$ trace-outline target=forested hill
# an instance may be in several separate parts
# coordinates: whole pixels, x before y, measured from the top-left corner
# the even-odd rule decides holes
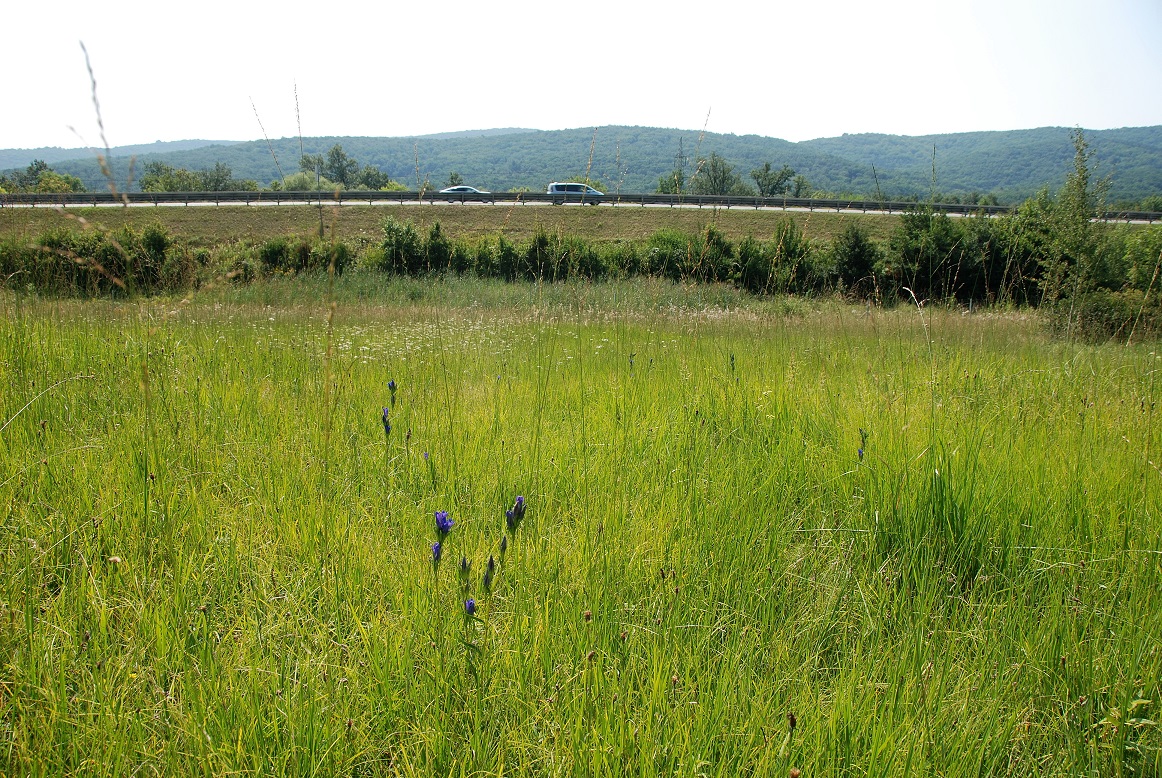
[[[40,160],[52,165],[63,160],[76,160],[96,153],[85,149],[54,147],[43,147],[34,149],[0,149],[0,170],[22,168],[36,160]],[[163,154],[189,150],[214,145],[231,145],[238,141],[192,140],[163,141],[147,144],[121,146],[110,149],[111,157],[124,157]]]
[[[1074,150],[1067,127],[926,136],[852,135],[793,143],[773,138],[642,127],[608,126],[596,128],[550,131],[510,130],[451,133],[424,137],[318,137],[302,139],[305,154],[324,154],[337,143],[361,165],[373,165],[410,188],[424,182],[442,187],[454,171],[468,184],[498,192],[522,187],[541,192],[549,181],[588,177],[609,192],[653,192],[660,178],[683,164],[689,177],[700,158],[718,153],[750,184],[749,172],[768,162],[777,168],[788,165],[805,178],[819,196],[876,196],[926,199],[933,191],[933,149],[935,145],[935,192],[945,197],[992,193],[1003,203],[1020,201],[1046,186],[1055,191],[1071,167]],[[1110,202],[1131,201],[1162,193],[1162,126],[1086,132],[1099,176],[1111,175]],[[136,155],[135,171],[154,160],[193,170],[209,169],[219,162],[229,166],[236,179],[253,179],[263,185],[298,170],[300,139],[286,138],[271,141],[278,168],[265,140]],[[50,161],[55,171],[79,176],[90,189],[105,187],[94,159]],[[129,157],[114,157],[113,170],[122,188],[129,176]]]
[[[1053,127],[1028,130],[913,136],[861,134],[804,141],[798,145],[887,171],[929,191],[935,163],[936,191],[974,190],[993,193],[1003,200],[1025,199],[1047,183],[1053,190],[1062,183],[1074,157],[1070,129]],[[1085,136],[1095,154],[1097,177],[1111,177],[1111,199],[1131,200],[1162,193],[1162,126],[1085,131]]]

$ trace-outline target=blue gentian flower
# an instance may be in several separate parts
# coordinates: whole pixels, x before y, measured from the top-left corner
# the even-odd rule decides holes
[[[394,407],[396,400],[396,391],[397,387],[395,382],[393,379],[388,381],[387,387],[390,393],[390,402],[392,407]]]
[[[474,599],[470,598],[465,603],[465,610],[468,616],[474,616],[476,609],[476,603]]]
[[[513,508],[506,511],[506,520],[509,531],[515,531],[517,527],[520,523],[524,516],[525,510],[525,502],[523,496],[517,496],[514,502]]]
[[[500,542],[500,554],[503,559],[507,549],[507,535],[503,535]]]
[[[436,531],[442,536],[450,532],[450,531],[454,525],[454,521],[448,518],[448,511],[436,511],[435,515]]]
[[[440,542],[434,542],[431,547],[432,555],[434,564],[438,564],[440,562],[442,553],[442,546]]]
[[[385,436],[390,434],[391,429],[391,425],[389,419],[389,408],[384,406],[383,411],[382,420],[385,432]]]
[[[857,450],[858,457],[861,462],[864,457],[864,450],[862,447]]]
[[[490,556],[487,564],[485,573],[483,577],[483,585],[486,591],[490,591],[495,572],[496,566],[494,558]]]

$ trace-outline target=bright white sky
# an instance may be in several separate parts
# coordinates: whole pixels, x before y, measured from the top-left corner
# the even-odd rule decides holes
[[[799,140],[865,131],[908,135],[1057,126],[1093,129],[1162,124],[1162,2],[1155,0],[996,0],[924,1],[782,0],[687,2],[500,2],[456,0],[298,3],[205,0],[197,3],[4,0],[4,73],[0,83],[0,148],[73,147],[101,144],[80,40],[89,51],[109,145],[183,139],[262,139],[252,102],[270,138],[296,136],[295,84],[304,136],[399,136],[500,127],[556,129],[618,124],[698,129]]]

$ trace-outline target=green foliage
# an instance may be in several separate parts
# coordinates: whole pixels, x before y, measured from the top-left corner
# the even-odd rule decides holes
[[[969,259],[965,247],[965,238],[961,221],[952,219],[946,214],[935,212],[928,208],[921,208],[903,215],[889,242],[890,257],[883,268],[885,286],[898,294],[907,294],[909,290],[921,299],[932,297],[942,300],[955,300],[962,287],[958,272]]]
[[[880,248],[868,235],[865,229],[857,222],[849,222],[832,242],[831,250],[833,271],[845,290],[870,297],[875,291],[874,271],[882,256]]]
[[[286,191],[333,191],[343,188],[338,184],[325,177],[317,177],[314,171],[301,171],[286,177],[282,183],[282,189]]]
[[[140,293],[148,294],[194,288],[198,281],[194,255],[184,246],[175,243],[162,226],[152,223],[139,231],[127,226],[111,231],[96,229],[54,229],[42,235],[32,244],[11,240],[0,245],[0,276],[22,287],[29,287],[46,294],[63,295],[118,295]]]
[[[690,189],[693,194],[702,195],[725,196],[729,195],[740,196],[754,195],[753,190],[744,183],[732,165],[715,152],[707,158],[699,159],[694,175],[690,178]]]
[[[341,144],[335,144],[328,152],[322,170],[326,176],[346,189],[354,184],[359,175],[359,163],[345,152]]]
[[[263,243],[257,250],[257,258],[264,274],[278,273],[327,272],[333,268],[337,274],[341,274],[351,260],[351,250],[347,245],[340,242],[332,243],[321,239],[310,240],[303,238],[274,238]]]
[[[75,176],[56,172],[43,161],[38,159],[29,164],[24,171],[15,171],[9,176],[0,176],[0,192],[25,193],[53,193],[84,192],[86,189],[83,182]]]
[[[422,269],[423,243],[412,222],[403,223],[389,216],[382,224],[383,239],[380,246],[382,253],[380,264],[376,269],[403,275],[416,274]]]
[[[765,162],[762,168],[751,170],[750,175],[755,182],[758,188],[759,195],[763,197],[773,197],[786,194],[791,190],[792,181],[795,177],[795,171],[789,165],[784,165],[778,170],[773,169],[770,162]]]
[[[299,172],[322,175],[325,164],[325,157],[321,154],[311,154],[303,153],[299,159]]]
[[[79,178],[68,174],[60,174],[49,170],[40,174],[36,184],[35,192],[44,193],[54,193],[83,192],[87,190]]]
[[[685,172],[681,168],[677,168],[659,178],[658,184],[656,192],[660,194],[682,194],[685,184]]]
[[[1162,296],[1156,292],[1148,297],[1144,291],[1134,288],[1115,290],[1104,288],[1093,288],[1085,291],[1072,300],[1069,312],[1071,332],[1074,336],[1093,341],[1112,339],[1123,341],[1129,340],[1132,332],[1135,341],[1160,337],[1162,333]],[[1059,317],[1055,317],[1055,325],[1059,328],[1066,326]]]
[[[237,179],[233,177],[230,167],[218,161],[211,169],[193,171],[183,168],[175,168],[164,163],[155,161],[146,164],[140,182],[141,190],[145,192],[203,192],[226,191],[258,191],[257,183],[250,179]]]

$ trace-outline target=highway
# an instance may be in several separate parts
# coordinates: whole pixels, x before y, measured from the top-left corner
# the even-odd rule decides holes
[[[23,207],[53,208],[90,207],[194,207],[240,205],[252,206],[321,205],[410,205],[421,207],[468,205],[498,207],[536,207],[562,204],[560,196],[543,193],[492,193],[470,196],[482,200],[414,191],[386,192],[375,191],[301,192],[247,191],[243,192],[215,192],[113,193],[109,192],[0,194],[0,208]],[[873,214],[898,214],[929,205],[913,202],[779,197],[775,198],[635,193],[606,194],[597,203],[569,201],[563,207],[644,207],[659,208],[853,212]],[[1014,207],[933,203],[932,210],[957,216],[982,215],[996,216],[1012,212]],[[1152,223],[1162,220],[1162,213],[1134,211],[1109,211],[1100,215],[1100,220],[1134,223]]]

